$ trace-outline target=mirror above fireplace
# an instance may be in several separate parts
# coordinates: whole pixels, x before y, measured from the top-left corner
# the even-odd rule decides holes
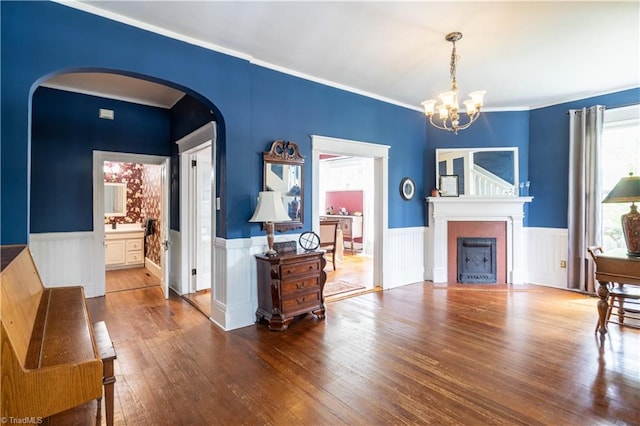
[[[498,148],[464,148],[436,149],[436,184],[439,189],[440,181],[440,176],[451,175],[458,175],[458,194],[466,196],[487,197],[511,197],[519,195],[518,147],[500,147]]]

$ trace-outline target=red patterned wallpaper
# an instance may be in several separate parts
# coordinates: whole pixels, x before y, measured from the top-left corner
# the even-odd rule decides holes
[[[104,181],[115,183],[127,183],[127,214],[123,217],[113,217],[105,218],[105,223],[142,223],[143,219],[142,204],[142,180],[143,164],[126,163],[104,162]]]
[[[162,192],[161,179],[161,167],[156,165],[144,165],[143,172],[143,179],[142,191],[144,195],[142,205],[144,214],[146,218],[150,218],[155,220],[153,234],[146,237],[146,247],[147,245],[146,257],[159,266],[161,266],[161,243],[162,239],[161,232],[161,221],[163,217],[161,209]]]
[[[162,216],[161,207],[161,167],[156,165],[147,165],[132,163],[104,162],[104,182],[127,183],[127,214],[123,217],[105,217],[105,223],[138,223],[143,224],[148,217],[155,220],[153,235],[145,237],[145,256],[160,267],[161,259],[161,237],[160,233]]]

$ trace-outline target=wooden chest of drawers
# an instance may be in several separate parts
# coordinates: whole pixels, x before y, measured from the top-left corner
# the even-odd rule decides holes
[[[264,320],[268,321],[268,328],[273,331],[283,331],[287,329],[290,322],[297,316],[311,312],[320,318],[324,318],[325,314],[324,298],[322,294],[326,278],[324,270],[326,263],[323,250],[305,253],[294,254],[272,257],[256,254],[257,264],[258,292],[258,308],[256,312],[256,318],[258,322]]]

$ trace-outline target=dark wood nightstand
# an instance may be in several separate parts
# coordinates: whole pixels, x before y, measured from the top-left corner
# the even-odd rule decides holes
[[[323,294],[323,290],[326,279],[324,251],[312,251],[314,252],[295,253],[272,257],[256,254],[257,264],[258,292],[258,308],[256,312],[257,323],[263,320],[268,321],[269,330],[276,331],[283,331],[287,329],[290,322],[297,316],[311,312],[321,318],[325,318],[325,308]]]

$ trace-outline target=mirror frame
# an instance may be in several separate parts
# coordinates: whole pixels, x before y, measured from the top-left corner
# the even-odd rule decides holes
[[[518,147],[483,147],[473,148],[470,147],[466,148],[435,148],[435,168],[436,186],[440,183],[439,164],[439,152],[451,152],[466,153],[485,152],[508,151],[514,152],[513,165],[514,178],[513,191],[511,195],[507,194],[501,195],[468,195],[466,192],[467,185],[465,181],[465,193],[459,196],[472,197],[486,197],[491,198],[514,197],[518,197],[519,177],[519,162]]]
[[[105,212],[104,213],[105,218],[108,217],[127,217],[127,183],[109,182],[104,182],[104,199],[105,197],[104,208]],[[124,210],[122,213],[112,212],[107,212],[107,205],[106,200],[108,187],[122,188],[120,196],[122,205]]]
[[[300,201],[299,214],[299,219],[293,219],[287,222],[274,223],[275,230],[282,232],[290,230],[302,228],[304,216],[304,167],[305,157],[300,154],[298,146],[295,142],[281,140],[277,140],[273,142],[269,151],[263,153],[263,191],[267,191],[267,168],[268,164],[278,164],[296,166],[300,166],[300,179],[299,184],[300,188],[299,203]],[[288,212],[286,200],[284,203],[285,210]]]

